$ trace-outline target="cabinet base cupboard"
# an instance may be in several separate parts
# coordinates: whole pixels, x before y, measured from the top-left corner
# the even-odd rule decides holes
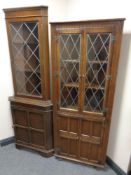
[[[52,64],[53,100],[54,134],[55,156],[83,163],[101,167],[105,166],[106,154],[112,111],[115,88],[116,78],[122,34],[122,31],[124,19],[109,19],[107,20],[98,20],[74,22],[55,22],[51,23],[52,47]]]
[[[35,100],[22,98],[12,97],[9,98],[9,99],[11,103],[11,108],[13,120],[13,126],[15,133],[15,140],[16,148],[25,148],[37,151],[38,152],[43,156],[48,157],[52,156],[54,151],[52,145],[53,145],[52,130],[53,126],[52,125],[52,105],[50,101]]]
[[[37,7],[14,8],[8,9],[4,9],[5,14],[9,46],[11,60],[11,64],[13,79],[14,89],[15,93],[14,96],[9,98],[11,104],[11,108],[13,120],[13,125],[15,133],[16,143],[16,148],[27,148],[38,151],[43,155],[48,157],[53,155],[53,150],[52,111],[52,104],[50,100],[50,78],[49,73],[48,38],[48,7],[44,6],[35,6]]]

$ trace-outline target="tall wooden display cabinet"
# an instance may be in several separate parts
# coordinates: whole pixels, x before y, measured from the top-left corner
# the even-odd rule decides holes
[[[16,147],[24,147],[36,150],[46,156],[50,156],[53,152],[52,132],[52,104],[50,100],[50,80],[49,76],[48,35],[48,7],[44,6],[40,6],[38,7],[14,8],[8,9],[4,9],[6,21],[9,46],[11,61],[12,72],[13,76],[13,80],[15,95],[9,98],[11,105],[15,135],[16,139]]]
[[[53,101],[54,128],[55,154],[58,157],[93,165],[103,167],[105,163],[109,131],[112,113],[113,102],[115,89],[116,79],[122,34],[122,31],[124,19],[111,19],[107,20],[98,20],[74,22],[61,22],[51,23],[52,41],[52,65]]]

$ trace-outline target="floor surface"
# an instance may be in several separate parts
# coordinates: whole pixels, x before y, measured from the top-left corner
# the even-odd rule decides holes
[[[91,166],[87,166],[68,161],[62,160],[61,161],[57,159],[54,157],[49,158],[45,158],[40,155],[37,153],[32,152],[25,150],[20,150],[16,149],[14,144],[12,144],[2,147],[0,147],[0,175],[116,175],[116,173],[108,166],[107,165],[103,171],[103,169],[95,168]]]

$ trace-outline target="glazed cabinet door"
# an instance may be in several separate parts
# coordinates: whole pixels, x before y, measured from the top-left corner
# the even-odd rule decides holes
[[[57,110],[70,111],[78,111],[80,106],[80,94],[81,84],[80,80],[81,68],[82,61],[81,56],[81,51],[82,33],[73,31],[67,32],[62,31],[61,33],[58,33],[57,50],[57,62],[58,64],[56,70],[59,75],[57,79],[57,89],[55,89],[57,96],[56,96],[58,104],[57,105]]]
[[[41,63],[41,47],[40,42],[41,35],[40,28],[41,20],[38,18],[27,18],[23,19],[15,19],[7,20],[7,27],[9,39],[11,58],[12,64],[13,78],[15,91],[17,96],[23,96],[41,98],[43,94],[42,84],[43,80],[43,71],[40,65]]]
[[[85,112],[89,112],[99,114],[103,114],[103,112],[106,112],[106,104],[107,91],[109,84],[109,80],[111,80],[110,64],[111,60],[112,52],[112,46],[114,34],[113,36],[112,32],[114,32],[110,28],[106,27],[108,28],[96,29],[92,30],[94,31],[89,30],[85,32],[85,39],[86,37],[85,44],[84,43],[85,47],[84,67],[83,72],[84,76],[83,78],[84,82],[84,86],[83,93],[84,91],[83,97],[84,95],[83,106],[83,111]]]

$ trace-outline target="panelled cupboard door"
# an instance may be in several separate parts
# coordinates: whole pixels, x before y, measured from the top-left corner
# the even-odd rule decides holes
[[[104,166],[106,158],[106,153],[110,123],[114,92],[115,88],[116,72],[118,64],[118,60],[122,31],[123,19],[116,20],[80,22],[54,23],[52,25],[52,45],[53,91],[54,113],[54,130],[55,152],[56,156],[88,164],[99,166]]]

